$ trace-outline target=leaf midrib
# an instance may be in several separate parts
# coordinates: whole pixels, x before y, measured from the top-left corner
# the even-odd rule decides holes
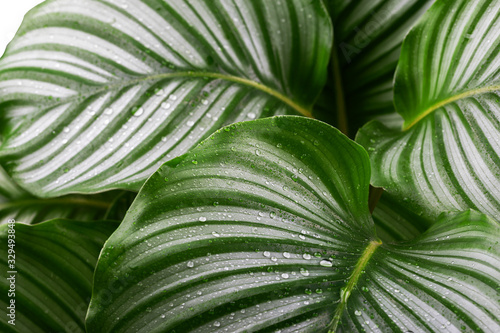
[[[454,102],[458,100],[466,98],[472,96],[495,91],[500,89],[500,85],[493,86],[489,86],[471,90],[463,92],[459,94],[455,95],[436,103],[417,116],[414,120],[407,124],[405,123],[403,127],[403,132],[409,129],[415,125],[424,118],[438,109],[446,105]]]
[[[366,266],[376,250],[382,243],[380,240],[372,240],[365,249],[362,255],[358,260],[345,288],[342,289],[340,302],[337,307],[334,316],[332,320],[328,326],[328,333],[335,333],[337,329],[339,323],[350,296]]]
[[[314,118],[311,110],[311,106],[305,107],[297,103],[287,96],[261,83],[248,79],[232,75],[212,72],[181,71],[183,72],[164,73],[146,76],[136,79],[118,83],[106,85],[101,88],[94,91],[87,97],[120,87],[128,86],[148,81],[182,77],[195,78],[207,78],[220,79],[241,84],[247,86],[251,87],[266,93],[276,98],[304,116],[310,118]],[[67,103],[68,99],[59,101],[56,105]],[[81,94],[77,97],[81,98]],[[54,105],[49,106],[54,108]]]

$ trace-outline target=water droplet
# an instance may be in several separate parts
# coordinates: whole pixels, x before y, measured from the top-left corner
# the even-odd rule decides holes
[[[205,222],[207,219],[207,218],[202,216],[201,218],[200,216],[198,220],[201,222]]]
[[[357,316],[361,316],[362,315],[361,311],[357,310],[353,313]]]
[[[299,233],[299,238],[303,240],[307,239],[306,238],[304,235],[300,234]]]
[[[187,267],[192,268],[194,267],[194,262],[190,261],[187,263]]]
[[[194,121],[187,121],[186,125],[189,127],[192,127],[194,125]]]
[[[166,102],[164,102],[161,104],[161,108],[165,109],[169,109],[171,106],[171,104]]]
[[[169,98],[171,100],[176,100],[177,98],[177,96],[175,95],[170,95]]]
[[[292,257],[291,256],[289,252],[283,252],[283,257],[288,258]]]
[[[222,324],[218,321],[215,321],[213,325],[216,327],[220,327],[221,325]]]
[[[104,110],[104,114],[109,115],[111,115],[113,113],[113,109],[111,108],[107,108]]]
[[[208,100],[204,99],[200,102],[204,105],[207,105],[208,104]]]
[[[214,231],[213,233],[212,231],[212,235],[215,237],[220,237],[220,234]]]
[[[165,136],[161,138],[161,141],[166,142],[167,141],[167,137]]]
[[[196,160],[192,160],[192,164],[197,165],[198,163],[198,161]]]
[[[249,113],[248,112],[247,117],[251,119],[255,119],[256,117],[255,113]]]
[[[276,213],[275,212],[271,212],[269,213],[270,217],[271,218],[275,218],[276,217]]]
[[[268,251],[264,251],[263,254],[265,257],[270,257],[271,255],[272,254]]]
[[[311,255],[307,253],[304,253],[302,257],[306,260],[310,260],[311,259]]]
[[[158,89],[155,93],[156,95],[161,96],[165,93],[164,92],[163,89]]]
[[[272,258],[271,256],[271,261],[276,262],[277,260],[277,258],[273,256]]]
[[[285,279],[289,278],[289,274],[285,273],[284,273],[280,275],[282,276],[281,277]]]
[[[301,276],[302,275],[306,277],[310,275],[309,271],[307,269],[301,268],[300,269]]]
[[[324,267],[332,267],[333,265],[333,263],[331,261],[324,259],[320,261],[320,265]]]
[[[141,116],[144,112],[144,109],[143,108],[139,108],[135,111],[133,111],[133,115],[137,117]]]
[[[255,153],[257,156],[261,156],[262,154],[262,153],[258,148],[256,151],[255,149]]]
[[[70,130],[70,128],[68,127],[64,127],[63,131],[66,133],[68,133]]]
[[[318,140],[314,140],[313,144],[316,146],[320,146],[318,145],[320,144]]]

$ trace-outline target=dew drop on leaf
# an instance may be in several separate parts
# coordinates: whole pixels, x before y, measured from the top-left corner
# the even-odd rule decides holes
[[[320,265],[323,267],[332,267],[333,265],[333,263],[331,261],[324,259],[320,261]]]
[[[137,117],[141,116],[144,113],[144,109],[142,108],[138,108],[134,113],[133,111],[133,115],[136,117]]]

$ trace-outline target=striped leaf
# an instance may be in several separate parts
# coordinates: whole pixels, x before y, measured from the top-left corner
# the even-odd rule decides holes
[[[432,225],[433,221],[429,220],[412,210],[413,207],[406,201],[398,199],[385,191],[377,204],[373,212],[372,216],[374,220],[378,237],[385,242],[393,243],[395,241],[411,240],[419,236],[424,232]]]
[[[224,124],[281,114],[300,114],[311,117],[311,107],[324,84],[332,37],[332,29],[329,16],[321,1],[300,0],[270,1],[217,0],[213,1],[178,0],[48,0],[30,12],[0,63],[0,130],[4,139],[0,151],[0,157],[15,180],[32,193],[45,197],[77,192],[94,192],[118,188],[138,190],[145,180],[164,162],[184,153]]]
[[[469,212],[456,216],[446,216],[422,237],[411,242],[394,245],[383,244],[377,239],[368,207],[370,167],[366,152],[335,129],[321,122],[298,117],[277,117],[232,125],[218,132],[187,154],[166,163],[146,182],[121,225],[106,243],[96,269],[93,294],[87,320],[87,329],[92,332],[311,332],[414,331],[443,332],[442,325],[452,331],[461,329],[493,332],[500,329],[500,305],[496,300],[500,279],[499,226],[480,213]],[[117,279],[128,279],[128,284],[115,294],[106,292],[106,285]]]
[[[415,23],[425,12],[434,1],[432,0],[326,0],[334,23],[335,45],[332,54],[332,73],[328,84],[323,93],[325,108],[330,111],[334,104],[337,115],[337,123],[339,128],[346,127],[350,129],[350,133],[354,135],[359,127],[371,119],[378,118],[391,125],[400,124],[400,119],[395,112],[393,104],[393,79],[400,52],[402,42],[407,33]],[[342,118],[344,113],[347,117],[347,122]]]
[[[81,222],[66,220],[54,220],[34,225],[25,225],[17,222],[12,228],[8,224],[0,225],[0,267],[3,277],[0,281],[2,315],[0,319],[0,331],[7,333],[27,332],[34,333],[57,332],[85,332],[84,320],[92,289],[92,277],[99,253],[105,241],[118,225],[114,222],[103,221],[89,222]],[[120,281],[113,281],[107,288],[111,290],[117,290]],[[14,299],[15,317],[6,316],[12,313],[7,307],[11,305]],[[8,322],[15,318],[14,325]]]
[[[0,166],[0,224],[4,224],[11,219],[24,224],[34,224],[58,218],[62,218],[83,221],[104,219],[121,221],[126,211],[130,205],[135,194],[123,191],[111,191],[104,193],[89,195],[68,195],[56,198],[45,199],[36,197],[21,189],[6,173]]]
[[[500,221],[500,31],[500,1],[439,0],[410,33],[404,43],[395,82],[395,106],[406,122],[402,130],[391,130],[377,122],[369,123],[359,132],[357,140],[368,149],[372,163],[372,182],[375,186],[384,187],[393,197],[406,202],[415,212],[433,220],[444,210],[461,210],[473,208],[487,214]]]

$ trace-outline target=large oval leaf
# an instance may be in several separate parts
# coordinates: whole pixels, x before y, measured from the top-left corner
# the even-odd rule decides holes
[[[34,225],[26,225],[19,223],[12,225],[5,224],[0,226],[0,267],[3,277],[0,282],[2,314],[0,318],[0,332],[30,332],[34,333],[57,332],[85,332],[84,320],[88,305],[92,287],[92,279],[97,259],[103,244],[119,223],[106,221],[82,222],[66,220],[54,220]],[[119,289],[119,281],[115,281],[107,287],[114,290]],[[14,299],[14,312],[7,308],[11,303]],[[13,317],[6,315],[14,313]]]
[[[435,0],[326,0],[334,22],[335,41],[332,53],[332,72],[328,85],[324,90],[323,95],[325,106],[329,111],[335,105],[338,128],[349,129],[353,136],[358,129],[370,119],[383,118],[385,123],[400,123],[393,105],[393,79],[400,52],[402,41],[410,29]]]
[[[395,103],[399,113],[405,118],[404,130],[391,130],[376,122],[367,125],[359,132],[357,140],[367,148],[372,161],[373,172],[372,181],[374,185],[386,188],[394,197],[407,202],[415,211],[433,219],[443,210],[461,210],[471,207],[486,213],[500,221],[500,35],[500,1],[456,1],[439,0],[405,39],[395,82]]]
[[[328,14],[321,1],[298,0],[276,1],[259,1],[125,0],[53,0],[46,2],[30,12],[0,63],[0,102],[4,141],[0,153],[10,173],[23,187],[40,196],[54,196],[72,192],[93,192],[113,188],[139,189],[145,179],[167,160],[181,155],[224,124],[279,114],[296,113],[310,116],[312,105],[324,83],[332,36],[332,28]]]
[[[234,125],[221,130],[191,152],[167,163],[146,182],[122,224],[106,243],[96,269],[93,294],[87,321],[89,332],[252,332],[256,331],[315,332],[337,331],[344,327],[346,332],[377,331],[407,331],[421,326],[427,331],[440,332],[442,324],[452,330],[460,328],[500,329],[498,296],[500,254],[498,248],[499,226],[477,213],[447,217],[433,230],[420,239],[395,246],[383,245],[377,240],[368,208],[369,166],[367,153],[332,127],[317,121],[296,117],[279,117]],[[129,278],[129,284],[112,296],[105,292],[105,285],[115,278]],[[443,285],[450,275],[455,282]],[[402,295],[409,299],[406,306]]]

